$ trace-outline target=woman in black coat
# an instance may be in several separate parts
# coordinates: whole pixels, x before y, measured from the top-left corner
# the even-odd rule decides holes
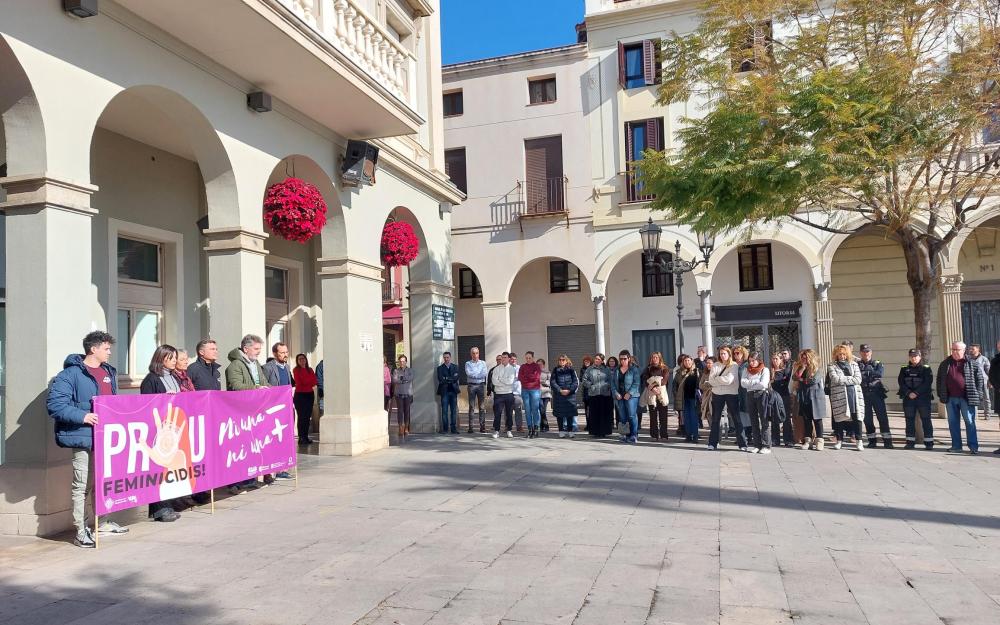
[[[184,390],[174,373],[177,361],[177,350],[169,345],[161,345],[155,350],[149,366],[149,372],[143,380],[140,386],[140,394],[171,394],[183,392]],[[174,522],[181,516],[174,508],[193,504],[193,501],[189,502],[179,497],[149,504],[149,517],[155,521],[162,522]]]

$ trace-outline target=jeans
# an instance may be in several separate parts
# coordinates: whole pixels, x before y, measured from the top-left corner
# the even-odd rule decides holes
[[[698,401],[696,398],[684,399],[683,419],[686,435],[696,442],[699,440],[700,417],[698,409]]]
[[[512,393],[500,394],[495,393],[493,403],[494,417],[493,428],[495,432],[501,431],[501,413],[506,413],[506,427],[508,431],[513,430],[513,420],[512,415],[514,404],[514,396]]]
[[[522,390],[521,395],[522,400],[525,407],[527,425],[529,428],[538,428],[540,424],[540,390],[537,389],[533,390]]]
[[[630,429],[629,438],[637,438],[638,434],[638,419],[637,415],[638,405],[638,397],[634,396],[627,400],[623,399],[615,400],[618,406],[620,419],[629,423]]]
[[[473,427],[473,410],[478,400],[478,412],[480,429],[485,429],[485,396],[486,388],[485,383],[469,383],[467,387],[469,407],[468,414],[468,425],[470,432]]]
[[[407,433],[409,432],[411,411],[413,397],[410,395],[396,395],[395,399],[397,414],[397,425],[404,427]]]
[[[903,409],[905,420],[905,433],[907,442],[911,443],[916,441],[916,419],[918,414],[922,424],[925,445],[933,442],[933,426],[931,418],[931,404],[929,399],[925,401],[904,399],[903,402]]]
[[[876,392],[874,395],[864,395],[865,405],[864,426],[868,441],[874,441],[877,437],[875,430],[875,418],[877,418],[879,427],[879,431],[883,439],[891,439],[891,434],[885,401],[881,394]]]
[[[88,449],[73,449],[72,462],[73,477],[71,487],[72,514],[74,523],[79,534],[85,532],[87,527],[87,511],[88,505],[92,500],[94,486],[93,455],[92,451]],[[93,518],[93,511],[91,508],[90,512],[91,521]]]
[[[770,425],[764,415],[764,409],[765,393],[760,391],[752,391],[748,393],[747,402],[748,411],[751,422],[752,439],[754,447],[758,449],[767,448],[771,447],[771,432]]]
[[[952,441],[951,449],[962,449],[961,422],[965,422],[968,447],[973,451],[978,451],[978,440],[975,420],[976,414],[976,407],[970,406],[966,398],[949,398],[947,404],[948,421]]]
[[[453,432],[457,431],[457,393],[445,392],[440,395],[441,408],[442,432]]]
[[[726,409],[730,425],[735,428],[738,447],[743,448],[747,448],[747,443],[745,431],[739,420],[738,404],[739,400],[737,395],[712,395],[712,416],[709,440],[709,444],[716,447],[719,445],[721,420],[723,409]]]

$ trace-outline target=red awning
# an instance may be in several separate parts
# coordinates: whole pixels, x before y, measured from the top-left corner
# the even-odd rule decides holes
[[[383,310],[382,318],[384,326],[402,325],[402,313],[400,305],[394,305]]]

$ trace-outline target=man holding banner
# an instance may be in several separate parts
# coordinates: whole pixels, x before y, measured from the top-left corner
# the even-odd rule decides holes
[[[55,422],[55,439],[58,446],[73,449],[72,513],[77,532],[74,543],[81,548],[92,548],[96,546],[94,537],[86,518],[87,501],[93,493],[94,473],[94,426],[98,424],[98,415],[94,412],[93,397],[117,394],[117,376],[115,368],[109,364],[114,339],[109,333],[96,331],[86,335],[83,340],[84,354],[71,354],[66,358],[63,369],[52,382],[47,399],[47,410]],[[112,522],[106,522],[99,531],[119,534],[129,531]]]
[[[253,334],[247,334],[241,341],[240,347],[231,351],[228,355],[230,363],[225,370],[226,390],[231,391],[249,390],[270,386],[262,367],[257,360],[263,345],[263,339]],[[261,487],[255,477],[230,486],[229,489],[232,494],[238,494],[242,491],[255,490]]]

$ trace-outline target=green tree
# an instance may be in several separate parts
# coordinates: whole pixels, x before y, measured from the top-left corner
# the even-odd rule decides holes
[[[927,352],[932,344],[931,307],[942,275],[942,252],[994,198],[1000,170],[1000,150],[983,144],[984,131],[996,131],[1000,71],[1000,0],[712,0],[703,4],[703,20],[694,32],[667,36],[662,45],[663,77],[659,98],[661,104],[692,100],[700,113],[684,120],[679,136],[681,147],[668,153],[648,153],[638,165],[645,187],[657,196],[650,206],[695,229],[727,232],[789,219],[830,232],[848,233],[875,226],[899,241],[906,260],[908,283],[913,293],[916,345]]]

